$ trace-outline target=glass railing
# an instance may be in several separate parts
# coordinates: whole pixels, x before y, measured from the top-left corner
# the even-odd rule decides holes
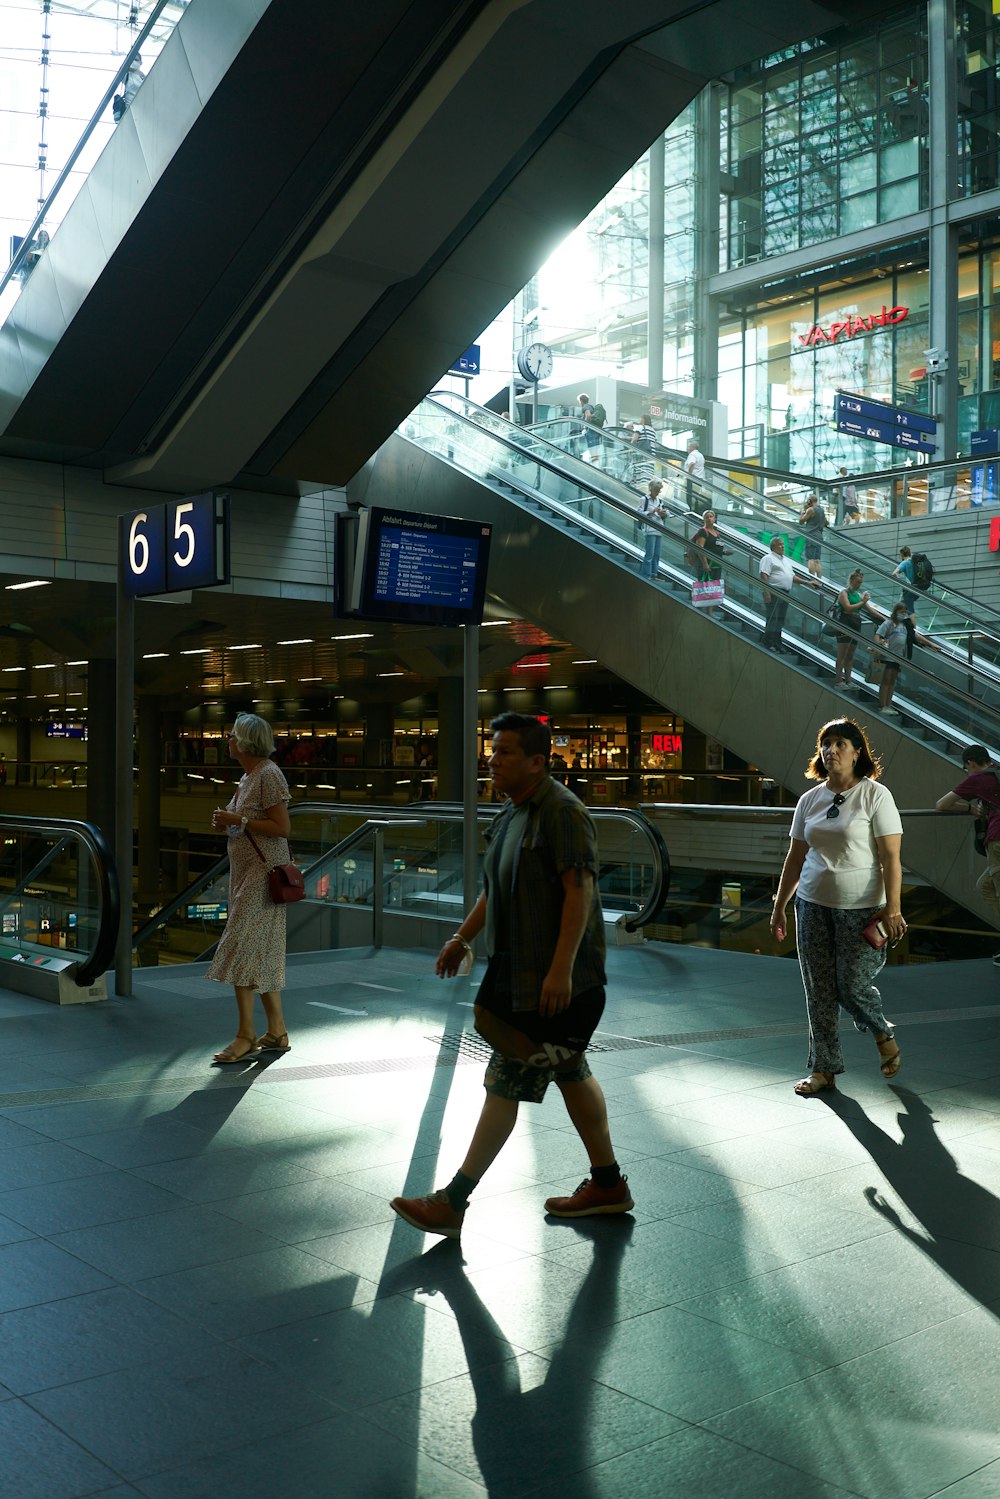
[[[56,998],[55,979],[81,990],[90,987],[107,969],[113,957],[120,916],[118,884],[112,853],[101,831],[92,824],[66,819],[22,818],[7,814],[0,816],[0,966],[10,987],[24,987],[10,971],[16,964],[53,978],[53,991],[45,997]]]
[[[647,478],[658,477],[665,486],[660,500],[678,515],[698,514],[713,508],[723,530],[751,535],[766,546],[775,534],[783,537],[787,555],[802,562],[807,539],[797,522],[809,494],[817,493],[831,522],[836,518],[835,500],[828,485],[809,479],[796,484],[784,477],[779,485],[765,475],[756,480],[751,472],[734,473],[718,460],[709,460],[703,481],[689,481],[680,459],[651,455],[619,437],[570,419],[555,419],[526,430],[577,456],[587,453],[598,485],[606,474],[645,494]],[[935,579],[926,593],[918,594],[918,614],[923,628],[953,639],[962,638],[964,648],[989,660],[1000,659],[1000,614],[991,606]],[[882,614],[887,614],[901,595],[902,585],[892,574],[900,559],[867,543],[864,527],[829,525],[821,538],[823,571],[841,587],[856,567],[866,572],[866,588],[879,595]],[[909,481],[911,485],[936,483],[935,494],[953,493],[962,471],[962,465],[942,465],[932,471],[919,470],[925,477]],[[885,477],[884,484],[889,495],[908,482],[905,478]],[[978,639],[969,633],[975,621]]]
[[[588,545],[609,549],[621,564],[638,571],[647,534],[637,516],[635,490],[585,460],[562,452],[552,444],[451,393],[446,399],[426,398],[401,427],[402,434],[462,472],[543,512],[549,520]],[[991,660],[998,647],[984,629],[981,611],[974,615],[939,599],[932,610],[923,595],[918,608],[920,626],[890,711],[949,743],[976,740],[992,746],[1000,743],[1000,672]],[[751,531],[726,527],[723,537],[730,555],[710,558],[724,596],[710,609],[694,597],[693,584],[700,581],[706,556],[692,548],[691,537],[696,522],[679,515],[664,523],[646,522],[661,537],[661,556],[651,586],[668,589],[688,607],[699,607],[721,628],[732,628],[757,638],[764,630],[764,596],[758,567],[769,546]],[[796,584],[788,598],[783,642],[813,671],[834,673],[840,632],[827,614],[846,578],[816,580],[796,563]],[[882,596],[872,602],[867,627],[859,637],[851,686],[870,704],[878,689],[858,681],[870,663],[873,629],[899,596],[900,584],[880,573],[876,582],[866,572],[865,588]]]
[[[672,864],[671,889],[658,918],[643,930],[647,939],[736,952],[795,957],[794,923],[783,944],[774,944],[769,927],[770,914],[788,844],[792,810],[657,803],[642,807],[670,847]],[[903,831],[903,908],[909,930],[887,960],[894,964],[991,957],[997,951],[998,935],[986,922],[905,869],[907,833],[935,813],[901,808]],[[709,853],[724,848],[724,860]]]
[[[292,854],[305,875],[306,899],[289,908],[289,951],[312,951],[324,945],[337,945],[334,923],[323,916],[363,915],[351,928],[358,939],[381,946],[391,918],[409,918],[417,946],[416,922],[437,921],[454,927],[464,914],[463,871],[464,813],[460,807],[435,806],[403,812],[382,807],[350,808],[292,804]],[[625,808],[596,810],[601,865],[598,878],[606,916],[633,931],[654,919],[666,895],[670,874],[669,858],[661,836],[641,813]],[[223,857],[206,873],[144,923],[133,936],[137,966],[204,960],[214,949],[228,916],[228,859]],[[477,810],[481,858],[483,832],[500,805]]]

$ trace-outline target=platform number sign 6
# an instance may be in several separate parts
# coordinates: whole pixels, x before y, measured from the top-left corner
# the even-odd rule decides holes
[[[140,597],[224,584],[229,581],[229,497],[208,493],[150,508],[120,517],[120,556],[122,584],[127,596]]]

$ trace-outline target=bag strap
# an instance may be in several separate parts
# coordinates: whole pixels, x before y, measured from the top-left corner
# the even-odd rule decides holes
[[[254,850],[263,864],[267,865],[267,861],[248,826],[244,828],[244,834],[249,840]],[[292,861],[291,847],[289,842],[289,860]]]

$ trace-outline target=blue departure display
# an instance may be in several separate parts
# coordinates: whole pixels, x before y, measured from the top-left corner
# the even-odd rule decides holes
[[[380,531],[376,564],[374,597],[379,600],[412,603],[428,603],[439,606],[469,610],[474,596],[479,543],[474,537],[430,535],[403,527],[384,525]]]
[[[444,625],[477,622],[482,615],[491,531],[489,524],[462,519],[371,508],[361,513],[358,525],[358,544],[349,612],[364,617]]]

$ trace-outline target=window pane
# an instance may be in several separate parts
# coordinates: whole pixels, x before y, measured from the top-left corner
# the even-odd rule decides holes
[[[840,180],[840,192],[844,196],[875,188],[877,177],[876,157],[874,151],[861,156],[844,160],[841,165]]]
[[[920,205],[919,180],[915,177],[882,189],[879,196],[880,208],[880,221],[885,221],[918,210]]]
[[[874,192],[869,192],[842,201],[841,212],[841,233],[849,233],[869,227],[876,222],[876,205]]]

